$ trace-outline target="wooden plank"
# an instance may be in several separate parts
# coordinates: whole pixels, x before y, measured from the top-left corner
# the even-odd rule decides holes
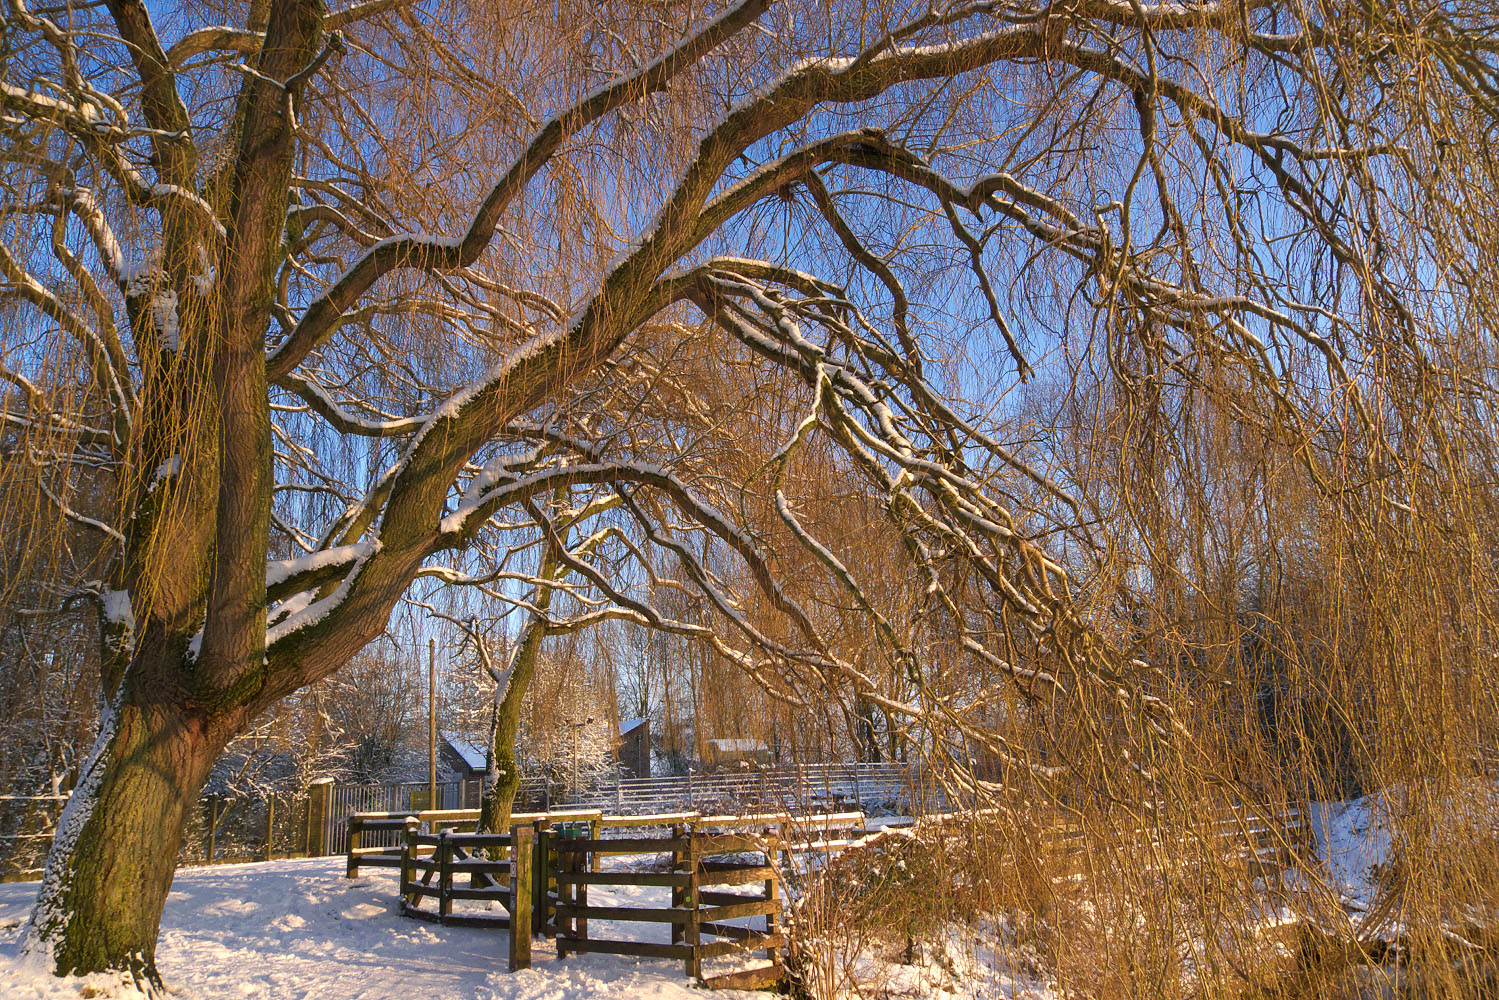
[[[380,847],[361,847],[352,849],[347,853],[356,858],[387,856],[400,853],[402,847],[398,846]]]
[[[446,926],[502,928],[510,928],[511,922],[509,915],[452,914],[439,918],[438,922]]]
[[[756,894],[752,895],[723,891],[701,890],[699,896],[701,905],[733,905],[738,903],[754,901],[761,901],[769,897]]]
[[[577,873],[559,873],[557,881],[575,884],[625,886],[675,886],[689,884],[692,875],[682,872],[662,873],[610,872],[579,872]]]
[[[435,825],[443,822],[462,823],[466,822],[477,823],[480,818],[480,809],[430,809],[417,811],[414,815],[422,822]]]
[[[454,873],[509,873],[512,864],[509,860],[497,861],[479,859],[466,859],[451,862],[450,867]]]
[[[760,967],[735,971],[706,978],[702,981],[707,988],[715,990],[723,989],[760,990],[775,986],[786,978],[783,965],[776,963]]]
[[[376,855],[366,855],[359,858],[357,862],[357,867],[398,868],[402,866],[402,857],[400,853],[383,853]]]
[[[422,920],[427,922],[436,923],[440,923],[440,915],[435,912],[419,910],[416,906],[408,905],[402,902],[402,915],[406,917]]]
[[[699,875],[699,883],[706,886],[741,885],[769,880],[776,877],[776,870],[770,866],[728,866],[721,868],[710,868],[711,862],[702,862],[703,871]]]
[[[606,815],[601,818],[601,825],[606,828],[629,827],[668,827],[679,824],[693,823],[700,818],[700,814],[693,812],[644,814],[636,816],[621,816]]]
[[[556,909],[559,916],[601,920],[685,924],[689,922],[693,911],[686,908],[660,908],[616,906],[592,906],[559,902]]]
[[[781,947],[784,943],[783,935],[762,933],[742,940],[724,940],[705,943],[698,946],[698,958],[702,959],[720,957],[750,951]]]
[[[774,839],[744,834],[696,834],[694,838],[698,855],[757,852],[764,851]]]
[[[700,926],[701,933],[740,941],[755,937],[763,936],[766,932],[758,928],[732,924],[724,924],[708,921],[701,921]]]
[[[490,901],[500,902],[508,904],[509,900],[508,884],[501,886],[491,886],[482,888],[462,887],[453,886],[446,890],[446,897],[451,900],[456,899]]]
[[[512,826],[512,841],[515,846],[514,861],[511,867],[510,897],[511,925],[508,968],[512,972],[531,967],[532,906],[532,850],[533,828],[529,825]]]
[[[563,840],[559,838],[555,841],[556,849],[559,853],[584,853],[596,850],[606,850],[617,855],[629,853],[654,853],[671,852],[685,845],[681,838],[630,838],[608,839],[575,839]]]
[[[602,820],[603,814],[601,810],[578,809],[555,811],[539,815],[547,820],[550,825],[555,826],[562,823],[585,822]]]
[[[653,958],[686,959],[690,960],[693,956],[691,948],[685,945],[650,943],[590,939],[569,941],[568,950],[579,952],[592,952]]]
[[[450,833],[447,838],[457,847],[467,851],[496,848],[509,848],[511,844],[511,835],[463,833]]]
[[[759,899],[736,904],[705,907],[700,908],[699,913],[701,919],[715,922],[769,914],[779,911],[779,902],[770,900]]]
[[[398,818],[402,820],[409,816],[417,816],[416,811],[380,811],[358,812],[350,814],[347,820],[349,824],[362,823],[387,819],[394,819]]]

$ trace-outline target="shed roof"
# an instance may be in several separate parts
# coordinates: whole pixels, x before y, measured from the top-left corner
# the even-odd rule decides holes
[[[472,771],[486,771],[488,764],[488,755],[486,749],[455,733],[445,731],[440,734],[444,740],[452,750],[462,758],[466,766]]]

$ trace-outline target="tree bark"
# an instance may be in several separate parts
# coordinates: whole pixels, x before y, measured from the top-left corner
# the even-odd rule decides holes
[[[489,765],[481,795],[480,832],[499,833],[507,831],[520,781],[515,744],[525,692],[534,673],[541,643],[546,633],[545,622],[533,617],[516,653],[512,672],[504,695],[496,703],[493,716],[489,754]]]
[[[548,632],[548,623],[545,615],[550,606],[553,590],[551,586],[538,584],[534,600],[535,611],[530,618],[514,657],[507,685],[497,696],[491,729],[489,764],[481,793],[480,832],[499,834],[507,830],[520,780],[515,748],[521,711],[526,691],[534,674],[541,646]],[[545,581],[556,579],[560,560],[554,545],[550,540],[544,549],[538,579]]]
[[[121,969],[150,994],[162,990],[154,959],[161,914],[171,885],[187,815],[223,745],[224,726],[205,726],[202,718],[182,706],[141,697],[140,685],[132,685],[103,719],[93,755],[64,814],[48,861],[42,889],[27,929],[26,951],[48,955],[59,976]]]

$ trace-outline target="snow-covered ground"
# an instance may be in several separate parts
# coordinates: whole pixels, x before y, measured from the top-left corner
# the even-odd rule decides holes
[[[534,941],[532,969],[512,974],[506,970],[508,941],[504,930],[444,927],[402,917],[397,913],[395,873],[376,870],[355,880],[344,879],[342,857],[182,869],[178,872],[164,915],[157,958],[169,989],[191,1000],[250,998],[273,1000],[426,1000],[579,1000],[602,997],[624,1000],[700,1000],[707,995],[684,978],[682,962],[599,955],[574,956],[558,963],[551,941]],[[60,980],[30,966],[18,956],[21,929],[37,890],[37,883],[0,884],[0,999],[79,1000],[81,981]],[[668,925],[590,923],[593,935],[667,941]],[[632,895],[670,890],[624,889],[609,894],[595,887],[589,901],[607,905],[660,905],[661,901]],[[766,994],[725,991],[710,994],[716,1000],[765,1000]],[[110,985],[98,981],[92,988],[105,992]]]
[[[1316,853],[1322,864],[1329,886],[1344,899],[1360,909],[1369,906],[1377,892],[1378,867],[1389,861],[1392,843],[1388,820],[1383,814],[1383,804],[1376,794],[1346,802],[1313,803],[1309,815],[1316,840]]]
[[[685,979],[681,962],[590,954],[557,961],[552,941],[533,942],[533,969],[513,974],[506,970],[508,943],[505,930],[445,927],[401,917],[397,910],[395,873],[376,869],[356,880],[344,879],[342,857],[181,869],[165,911],[157,961],[173,993],[194,1000],[247,997],[275,1000],[408,1000],[417,996],[455,1000],[580,1000],[599,996],[627,1000],[768,1000],[768,994],[732,991],[704,994]],[[829,947],[824,961],[812,963],[808,984],[817,995],[846,997],[999,998],[1054,1000],[1042,957],[1016,949],[1007,925],[987,922],[982,927],[956,923],[908,957],[858,938]],[[1319,862],[1289,872],[1288,888],[1308,877],[1331,888],[1356,913],[1368,906],[1377,890],[1377,866],[1390,860],[1391,840],[1377,795],[1351,802],[1319,804],[1311,810]],[[37,890],[35,882],[0,885],[0,1000],[57,1000],[120,995],[109,983],[58,980],[19,956],[21,929]],[[593,905],[666,906],[667,888],[593,888],[589,897]],[[617,923],[591,920],[591,936],[667,942],[667,924]]]

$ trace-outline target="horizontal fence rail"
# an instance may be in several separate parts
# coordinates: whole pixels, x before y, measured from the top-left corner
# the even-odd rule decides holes
[[[459,833],[445,828],[435,833],[423,833],[416,817],[406,818],[399,857],[401,914],[448,925],[509,928],[509,970],[529,968],[530,959],[533,841],[532,827],[525,824],[513,826],[508,834]],[[485,910],[454,910],[457,903],[486,903]],[[423,903],[430,899],[435,903],[435,910],[423,909]],[[494,904],[501,906],[501,912],[494,912]]]
[[[686,975],[711,988],[759,988],[773,985],[785,978],[781,954],[785,939],[777,927],[781,906],[776,858],[782,847],[773,834],[704,833],[677,824],[666,837],[596,838],[565,836],[556,843],[555,941],[559,960],[572,953],[601,953],[683,960]],[[593,906],[587,893],[591,885],[670,887],[667,906]],[[670,943],[642,942],[591,934],[588,920],[670,924]],[[668,855],[668,872],[598,872],[597,857],[602,853]],[[763,951],[768,964],[705,977],[704,960],[743,956]],[[758,918],[764,922],[762,928],[729,922]],[[742,891],[725,891],[724,886],[739,887]]]
[[[874,813],[911,814],[944,810],[950,806],[935,782],[917,768],[901,763],[836,763],[785,766],[648,778],[608,779],[592,787],[553,796],[541,778],[523,779],[515,801],[516,809],[536,815],[568,808],[605,811],[618,815],[654,815],[675,812],[742,812],[750,810],[808,813],[853,809]],[[325,854],[347,853],[350,815],[386,813],[396,816],[430,811],[427,783],[374,785],[332,785],[328,794],[323,840]],[[438,783],[437,810],[478,808],[479,781]],[[365,829],[360,846],[395,852],[400,848],[401,825]]]

